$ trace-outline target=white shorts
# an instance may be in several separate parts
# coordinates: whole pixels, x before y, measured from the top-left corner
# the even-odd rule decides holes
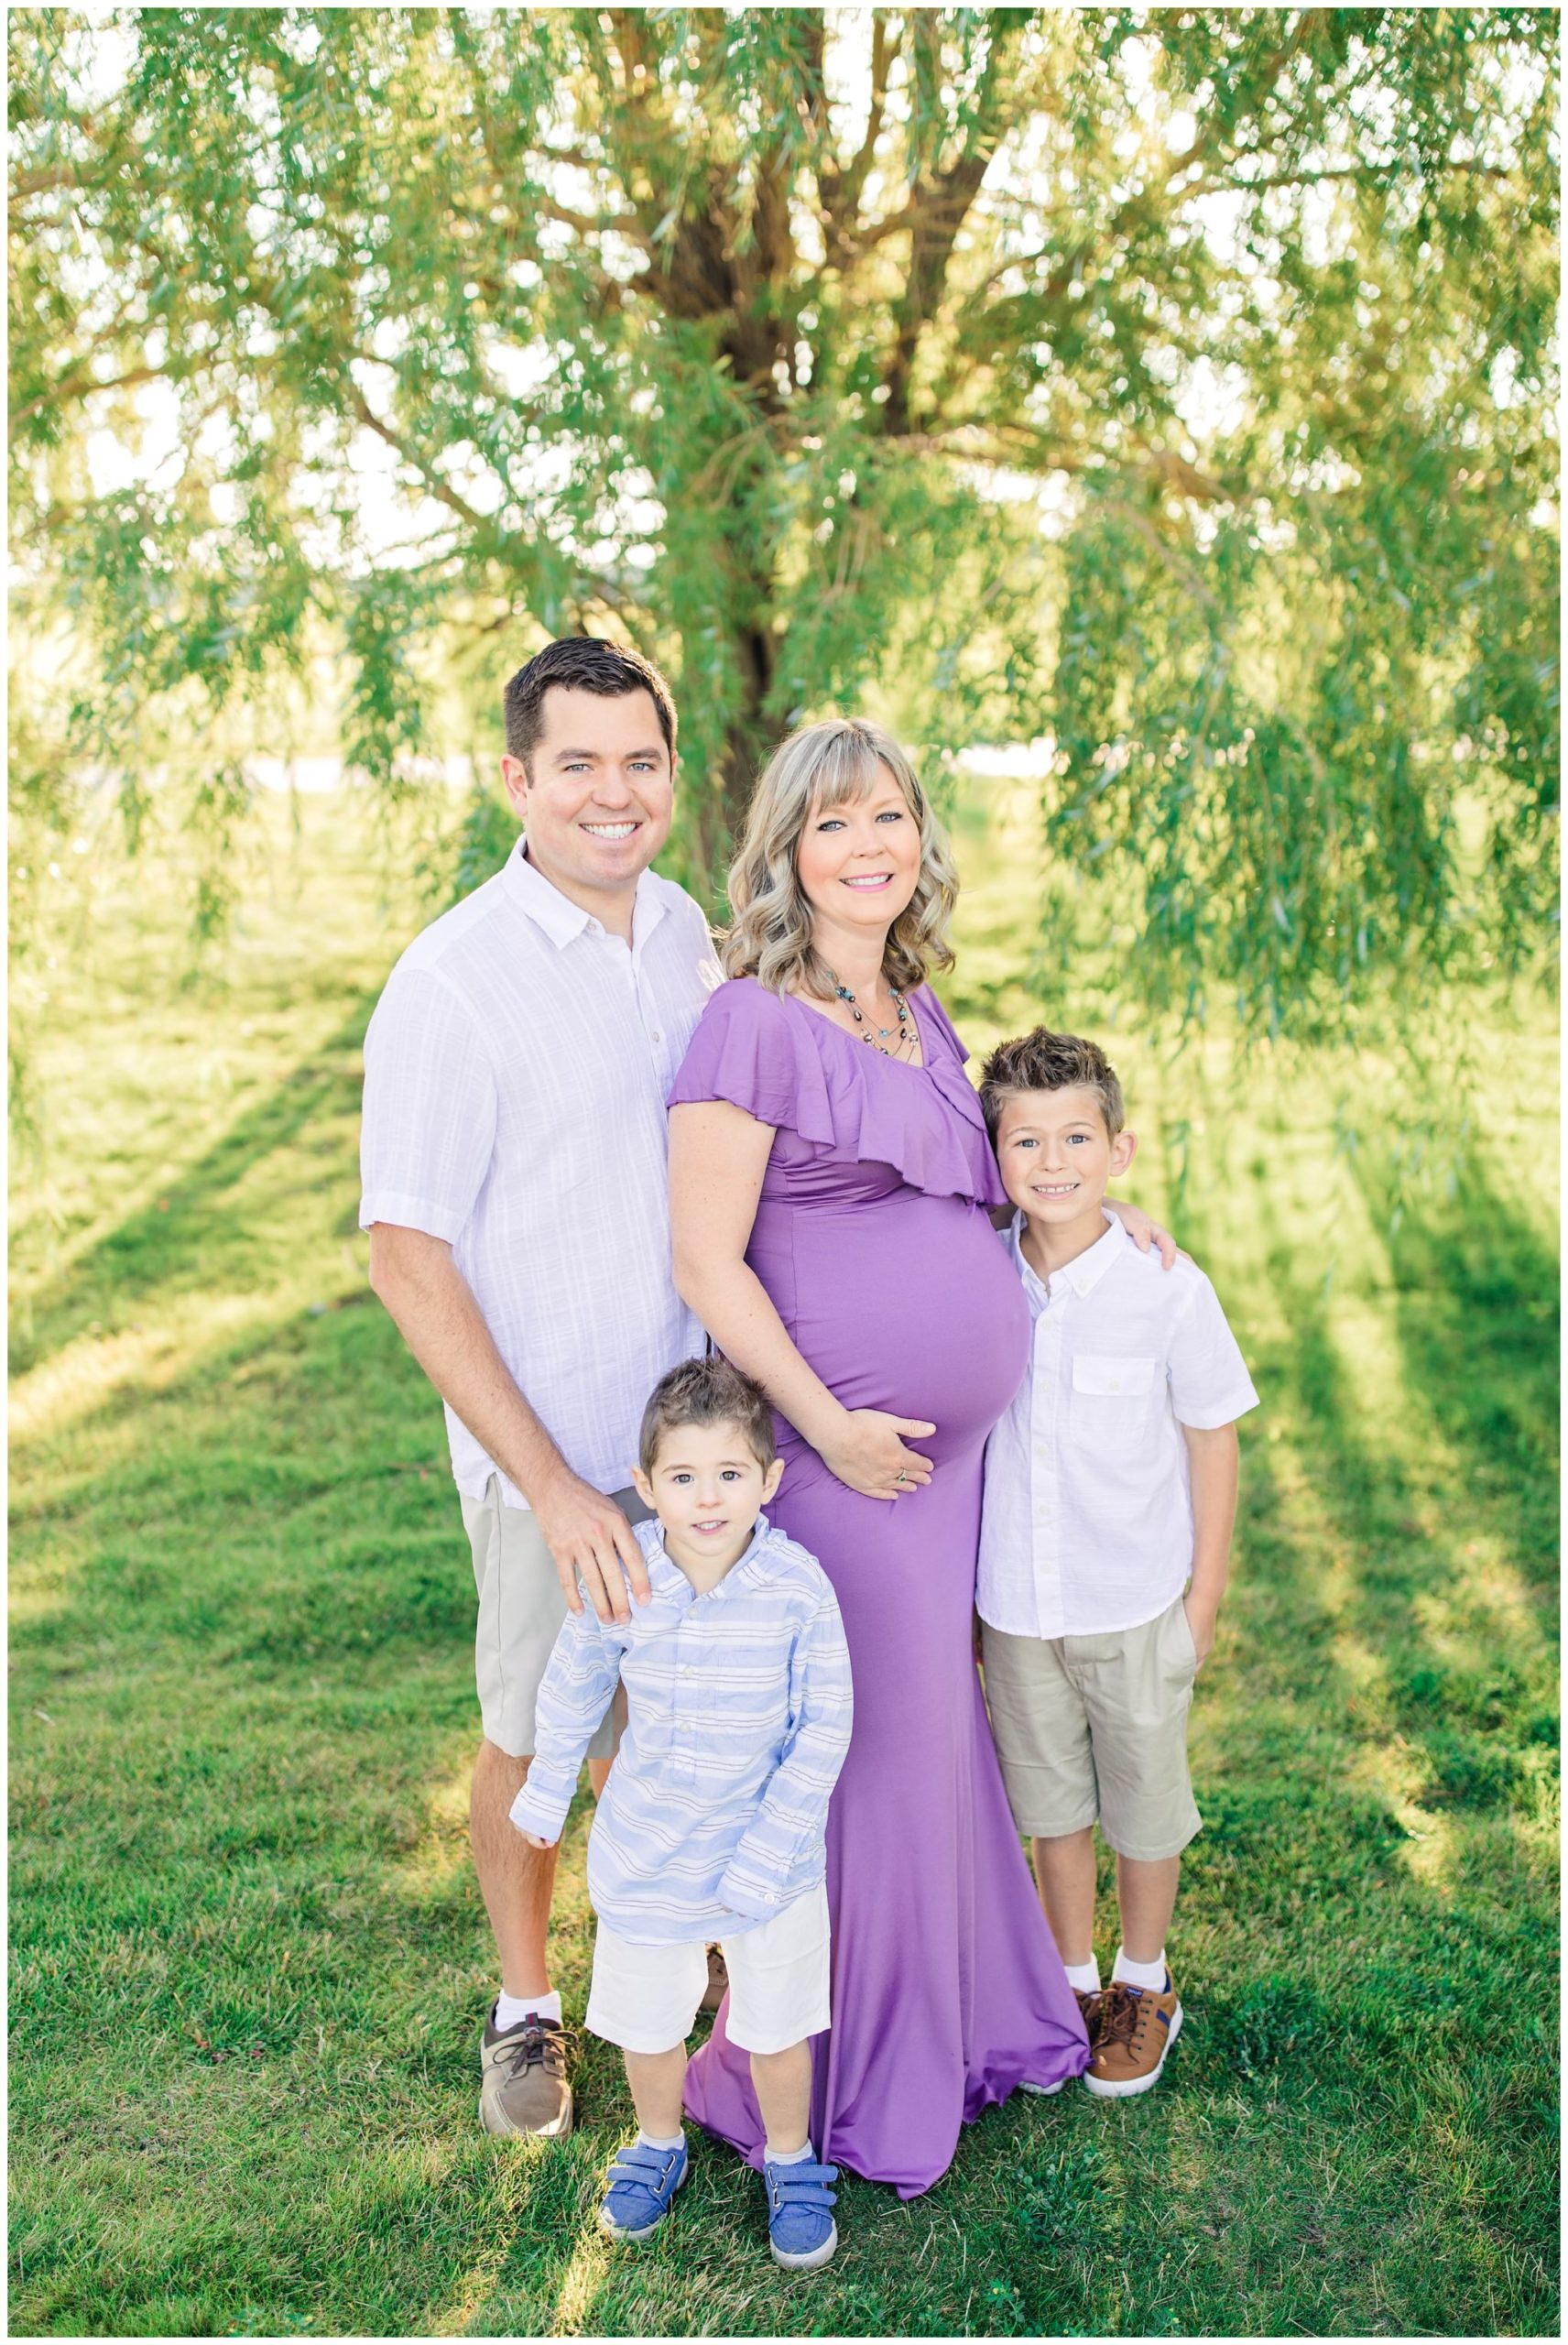
[[[765,2055],[787,2049],[830,2026],[829,1957],[830,1935],[825,1884],[799,1896],[774,1918],[720,1939],[731,1980],[727,2034],[741,2049]],[[637,1944],[618,1936],[601,1919],[598,1924],[586,2024],[593,2033],[631,2053],[655,2055],[682,2045],[691,2033],[707,1981],[706,1942],[701,1939],[670,1945]]]

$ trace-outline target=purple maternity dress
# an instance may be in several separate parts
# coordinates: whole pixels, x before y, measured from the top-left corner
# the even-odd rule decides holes
[[[1026,2082],[1053,2089],[1087,2065],[1087,2041],[1012,1826],[971,1647],[984,1445],[1024,1373],[1029,1338],[1027,1303],[985,1209],[1003,1200],[961,1042],[929,990],[911,995],[926,1064],[892,1062],[797,1000],[743,978],[722,985],[706,1005],[670,1102],[730,1101],[777,1129],[746,1257],[804,1358],[847,1408],[875,1408],[936,1423],[936,1434],[913,1445],[934,1461],[931,1482],[896,1501],[866,1499],[840,1483],[783,1419],[778,1426],[786,1471],[769,1517],[818,1557],[835,1587],[852,1657],[855,1710],[852,1744],[829,1811],[826,1877],[833,1920],[833,2029],[814,2041],[812,2135],[820,2154],[911,2198],[931,2186],[952,2163],[961,2126]],[[696,2121],[760,2165],[763,2132],[745,2054],[727,2039],[727,2002],[690,2067],[686,2103]]]

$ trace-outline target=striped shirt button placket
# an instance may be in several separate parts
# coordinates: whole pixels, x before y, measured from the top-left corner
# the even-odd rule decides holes
[[[534,1764],[512,1810],[513,1822],[547,1838],[559,1834],[574,1792],[583,1752],[620,1674],[626,1687],[631,1726],[594,1818],[589,1847],[589,1886],[596,1912],[631,1942],[676,1943],[765,1917],[822,1881],[827,1801],[848,1743],[853,1705],[847,1650],[831,1586],[812,1557],[760,1519],[753,1545],[717,1587],[699,1598],[662,1550],[657,1523],[636,1526],[648,1562],[654,1600],[626,1624],[600,1624],[591,1613],[567,1617],[539,1691]],[[777,1682],[780,1699],[757,1709],[756,1687]]]

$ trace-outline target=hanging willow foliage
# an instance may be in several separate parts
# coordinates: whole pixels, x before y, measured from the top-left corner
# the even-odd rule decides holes
[[[1327,1031],[1372,989],[1535,963],[1552,899],[1556,725],[1553,385],[1555,14],[1543,10],[169,10],[85,19],[63,10],[11,11],[11,457],[23,627],[69,621],[79,675],[18,782],[37,804],[85,762],[136,782],[152,729],[201,730],[324,640],[343,663],[346,756],[396,791],[429,741],[432,659],[485,692],[547,632],[620,632],[667,665],[682,706],[687,870],[712,881],[758,755],[799,714],[877,694],[935,765],[970,742],[1050,737],[1042,908],[1052,951],[1075,949],[1091,876],[1125,918],[1127,984],[1149,1008],[1199,1018],[1215,997],[1266,1031]],[[94,495],[93,433],[148,431],[166,453]]]

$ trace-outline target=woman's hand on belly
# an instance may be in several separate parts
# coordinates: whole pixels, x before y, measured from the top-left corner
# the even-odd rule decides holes
[[[933,1435],[937,1427],[928,1421],[905,1419],[876,1409],[843,1410],[813,1444],[824,1463],[838,1479],[858,1493],[879,1500],[894,1499],[928,1483],[934,1469],[930,1459],[905,1446],[905,1436],[920,1439]]]

